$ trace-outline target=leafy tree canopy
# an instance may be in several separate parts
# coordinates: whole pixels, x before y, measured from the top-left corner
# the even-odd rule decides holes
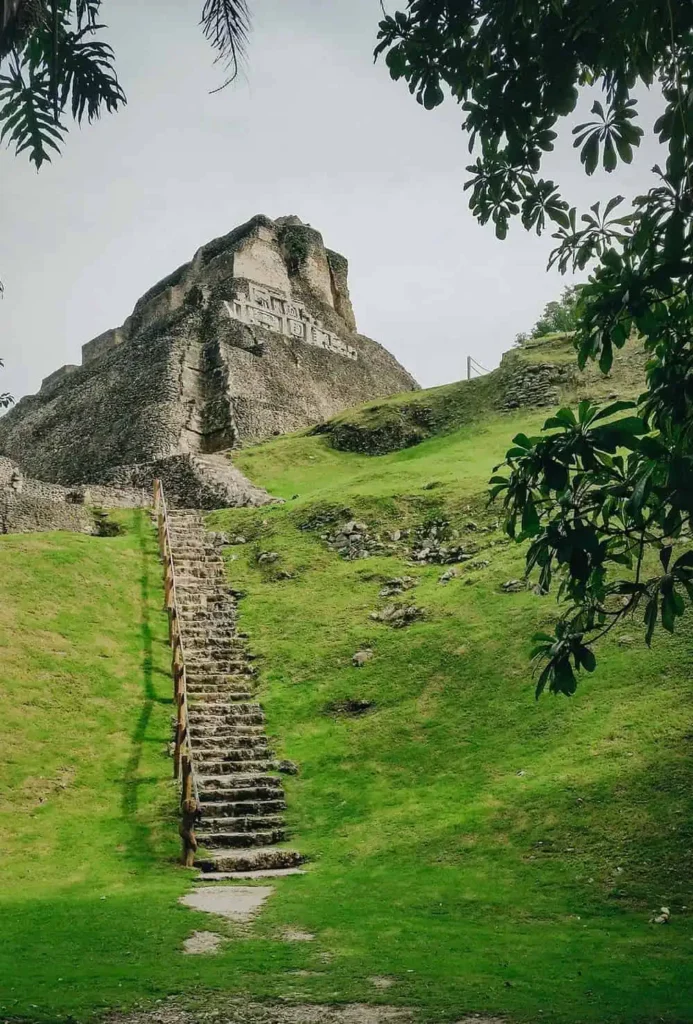
[[[114,112],[127,101],[116,74],[113,50],[102,38],[102,0],[0,0],[0,140],[14,146],[17,153],[26,152],[38,170],[49,159],[51,152],[59,152],[67,132],[67,118],[71,116],[77,123],[92,122],[104,111]],[[248,10],[245,0],[204,0],[201,21],[202,29],[229,74],[223,86],[235,76],[248,31]]]
[[[542,314],[533,327],[530,336],[535,339],[556,332],[571,332],[575,330],[578,324],[577,307],[579,292],[579,286],[569,286],[564,289],[560,299],[549,302],[544,308]]]
[[[592,269],[577,301],[575,341],[579,366],[594,358],[605,373],[612,367],[613,353],[636,331],[648,351],[647,390],[638,404],[616,403],[601,409],[588,402],[550,417],[540,437],[517,436],[507,454],[504,472],[493,476],[491,495],[504,501],[508,534],[528,542],[527,571],[536,570],[544,590],[556,580],[562,613],[554,631],[534,638],[539,671],[537,689],[573,694],[579,671],[595,669],[594,642],[629,615],[642,616],[648,644],[658,624],[671,632],[693,596],[693,416],[693,3],[663,0],[410,0],[406,9],[382,19],[376,55],[383,54],[393,78],[405,80],[418,101],[429,109],[442,103],[447,91],[461,106],[473,161],[467,168],[471,210],[482,223],[491,222],[502,240],[513,218],[540,234],[548,228],[557,242],[548,263],[561,269]],[[557,184],[540,176],[545,153],[552,151],[559,127],[569,126],[585,172],[590,176],[600,164],[608,173],[631,161],[642,136],[635,90],[640,85],[660,87],[662,111],[651,129],[666,148],[666,164],[653,167],[652,187],[625,208],[619,194],[581,214],[567,204]],[[573,124],[580,87],[599,89],[589,122]]]
[[[574,285],[564,288],[560,299],[547,303],[540,317],[534,325],[529,334],[525,332],[518,333],[515,338],[515,345],[521,345],[531,338],[538,339],[554,333],[570,333],[575,331],[578,324],[577,305],[580,286]]]

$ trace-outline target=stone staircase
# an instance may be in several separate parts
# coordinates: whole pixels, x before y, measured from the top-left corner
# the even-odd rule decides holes
[[[237,631],[235,594],[226,581],[219,541],[205,530],[202,514],[191,511],[170,511],[168,522],[187,678],[188,712],[194,769],[202,816],[195,830],[200,847],[195,863],[206,878],[263,876],[296,872],[303,858],[297,851],[277,845],[287,840],[284,791],[264,730],[264,714],[254,695],[254,673],[244,636]]]

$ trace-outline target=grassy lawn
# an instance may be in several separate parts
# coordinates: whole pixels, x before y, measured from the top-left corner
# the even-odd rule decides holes
[[[180,945],[196,927],[234,935],[231,925],[176,905],[190,882],[176,863],[175,797],[166,750],[171,710],[165,623],[153,532],[142,513],[123,514],[124,536],[98,539],[61,534],[0,538],[0,686],[4,692],[3,863],[0,1016],[49,1021],[87,1018],[107,1008],[145,1004],[174,993],[212,1005],[229,993],[323,1002],[356,1000],[415,1006],[428,1018],[456,1020],[467,1011],[502,1013],[517,1021],[618,1022],[693,1021],[691,851],[693,844],[691,778],[691,627],[646,649],[637,623],[603,649],[597,676],[582,683],[575,700],[533,699],[526,658],[529,634],[553,612],[551,599],[502,592],[499,585],[521,573],[522,553],[494,532],[468,531],[467,522],[493,523],[482,497],[484,481],[516,429],[536,430],[545,414],[518,414],[476,424],[405,450],[377,458],[333,451],[323,437],[292,436],[242,451],[236,461],[253,479],[289,500],[281,507],[214,513],[210,522],[249,539],[228,549],[230,577],[246,594],[239,607],[260,667],[261,693],[276,751],[301,763],[301,774],[286,783],[295,844],[312,858],[307,875],[282,879],[254,925],[212,957],[184,957]],[[438,584],[441,567],[408,567],[400,555],[345,562],[306,524],[333,508],[346,508],[377,531],[415,525],[432,516],[447,516],[490,565],[480,570],[466,565],[448,586]],[[425,619],[401,631],[370,620],[383,580],[405,572],[419,580],[407,597],[425,610]],[[358,717],[327,714],[326,704],[351,698],[374,701],[372,711]],[[650,912],[663,904],[673,911],[669,926],[649,925]],[[364,668],[353,669],[350,656],[365,644],[375,652]],[[313,942],[281,941],[288,927],[314,933]],[[257,564],[259,550],[277,551],[279,562]],[[378,989],[369,978],[391,978],[391,988]]]

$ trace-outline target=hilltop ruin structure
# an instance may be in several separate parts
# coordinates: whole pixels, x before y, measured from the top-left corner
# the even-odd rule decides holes
[[[24,398],[0,420],[0,453],[16,462],[28,476],[64,485],[92,483],[147,489],[156,475],[162,477],[170,494],[196,507],[257,503],[270,499],[261,489],[254,488],[218,453],[239,444],[310,426],[363,401],[417,388],[416,382],[394,358],[377,343],[357,333],[348,287],[346,258],[325,247],[320,233],[293,216],[273,220],[261,215],[199,249],[193,259],[148,290],[122,326],[105,332],[82,347],[82,366],[64,366],[45,379],[38,394]]]

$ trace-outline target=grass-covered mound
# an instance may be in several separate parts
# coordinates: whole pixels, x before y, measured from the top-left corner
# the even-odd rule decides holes
[[[349,409],[315,428],[315,433],[327,435],[331,447],[341,451],[384,454],[413,446],[430,437],[453,432],[466,425],[488,419],[489,414],[519,407],[547,406],[561,402],[575,402],[583,398],[603,400],[616,390],[621,397],[636,397],[643,388],[645,355],[641,345],[634,339],[616,353],[611,373],[604,378],[591,363],[581,374],[577,369],[572,334],[557,333],[538,338],[528,338],[520,345],[505,354],[499,367],[485,376],[372,401],[354,409]]]

